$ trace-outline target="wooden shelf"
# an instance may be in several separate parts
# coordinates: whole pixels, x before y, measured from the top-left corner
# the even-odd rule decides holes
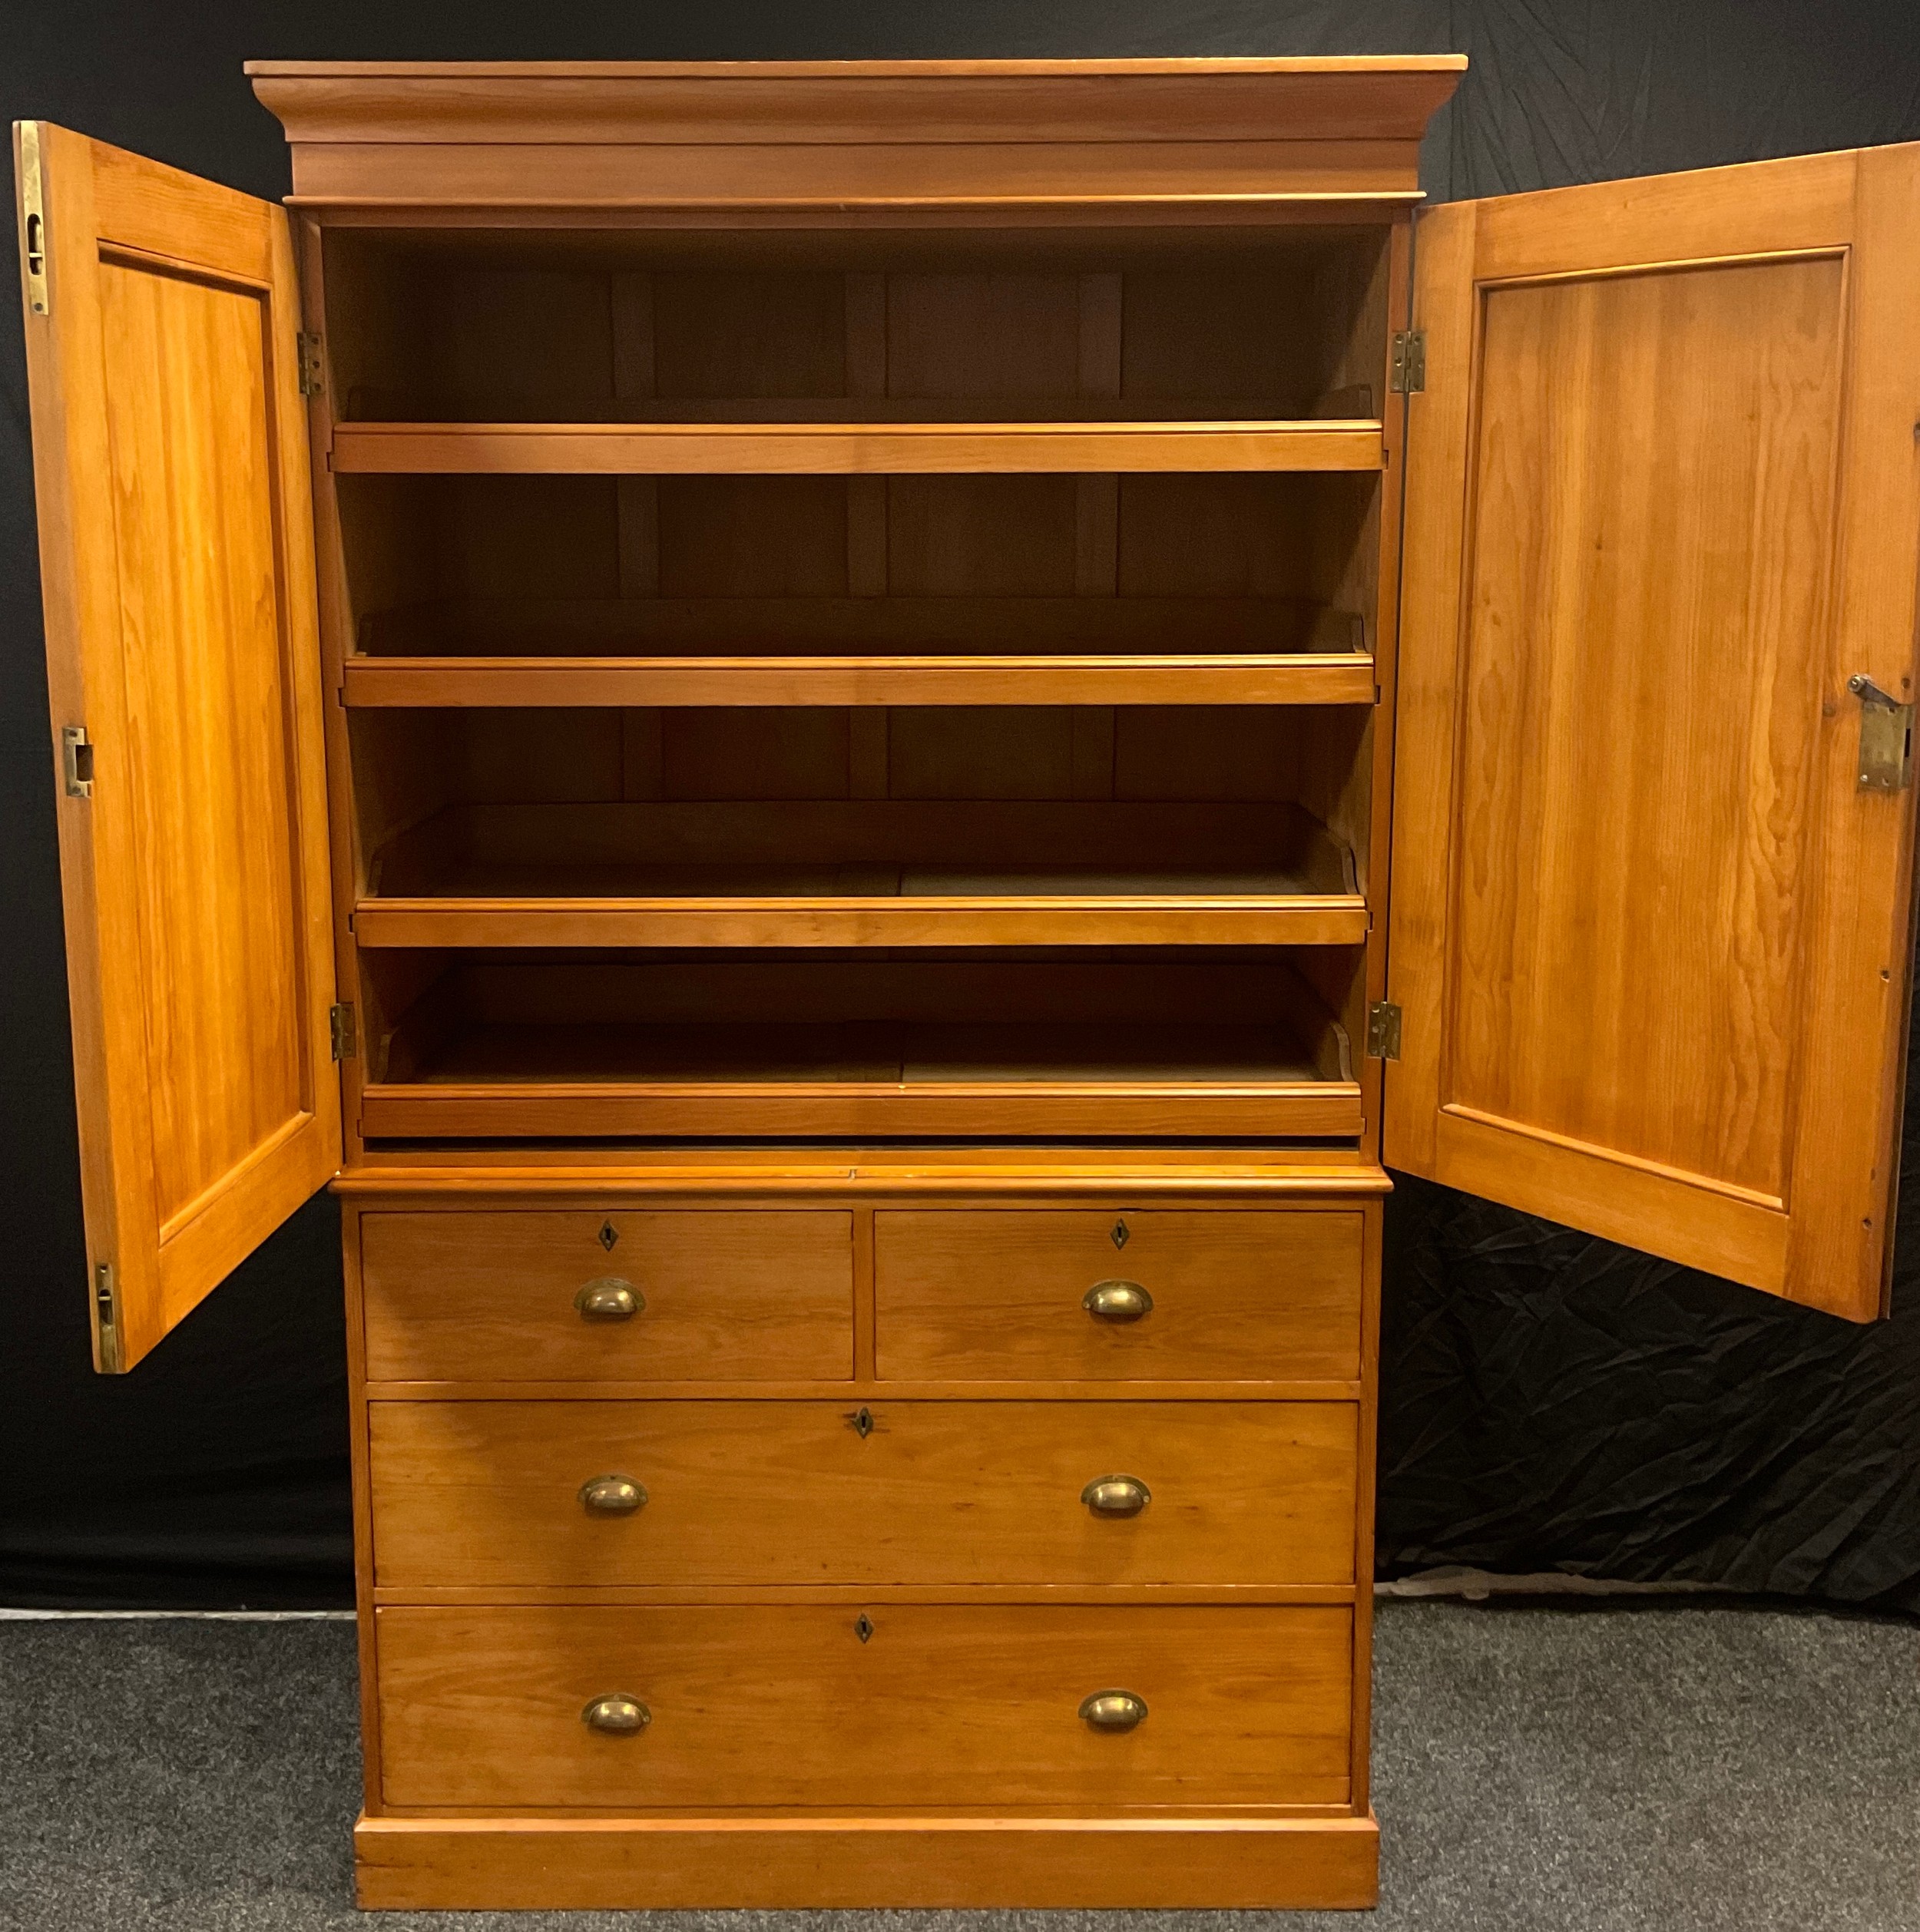
[[[353,922],[362,947],[432,948],[1349,945],[1365,943],[1370,919],[1349,852],[1297,806],[794,801],[747,805],[540,804],[451,807],[409,830],[376,855]]]
[[[1071,893],[1061,882],[1009,878],[1002,889],[962,894],[935,876],[908,878],[895,895],[720,888],[660,880],[653,892],[593,894],[588,881],[576,895],[511,897],[472,893],[435,899],[362,900],[356,908],[354,931],[362,946],[403,948],[638,947],[647,948],[1361,944],[1368,933],[1368,911],[1359,896],[1317,896],[1273,890],[1217,894],[1167,882],[1156,892],[1144,881]]]
[[[883,597],[785,598],[501,599],[422,604],[369,614],[345,667],[344,700],[351,708],[848,705],[1352,705],[1375,701],[1375,665],[1359,617],[1305,600],[1278,597]]]
[[[1385,466],[1382,426],[1375,419],[1226,422],[666,424],[343,422],[334,426],[329,461],[338,474],[892,474],[1193,471],[1371,471]]]
[[[978,655],[660,657],[352,657],[345,665],[344,701],[353,708],[1017,705],[1372,705],[1377,693],[1371,653],[1229,654],[1207,655]]]
[[[1357,1135],[1361,1127],[1360,1089],[1344,1063],[1329,1078],[1292,1037],[1278,1027],[857,1024],[842,1025],[478,1025],[461,1031],[417,1061],[407,1081],[372,1083],[362,1092],[361,1129],[369,1138],[655,1136],[1245,1136],[1317,1137]]]

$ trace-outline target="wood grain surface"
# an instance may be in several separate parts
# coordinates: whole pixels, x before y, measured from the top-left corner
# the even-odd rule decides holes
[[[1349,1404],[1223,1401],[993,1404],[879,1400],[852,1401],[375,1402],[369,1416],[376,1570],[382,1585],[659,1583],[1349,1582],[1353,1576],[1356,1414]],[[1088,1483],[1116,1474],[1144,1482],[1152,1500],[1133,1518],[1096,1517],[1081,1499]],[[645,1506],[621,1517],[593,1516],[581,1504],[582,1484],[611,1474],[643,1486]]]
[[[1422,227],[1419,302],[1428,330],[1428,389],[1414,399],[1395,833],[1392,984],[1406,1015],[1402,1061],[1389,1074],[1387,1158],[1418,1172],[1721,1275],[1864,1320],[1882,1307],[1896,1063],[1903,1050],[1913,792],[1864,792],[1855,777],[1861,707],[1846,683],[1857,672],[1910,697],[1920,487],[1912,432],[1920,391],[1894,370],[1914,361],[1913,277],[1883,224],[1916,193],[1915,150],[1899,148],[1585,188],[1442,210]],[[1869,419],[1858,400],[1870,379],[1882,400]]]
[[[51,299],[47,313],[26,314],[56,780],[62,730],[83,726],[92,746],[91,792],[58,796],[89,1260],[94,1314],[95,1365],[128,1369],[339,1166],[339,1103],[327,1031],[333,987],[306,440],[293,362],[297,309],[286,218],[277,208],[41,124]]]
[[[385,1801],[399,1806],[538,1808],[1067,1806],[1120,1813],[1137,1808],[1346,1803],[1351,1613],[1344,1609],[1136,1608],[890,1605],[844,1608],[380,1609]],[[1077,1715],[1084,1698],[1118,1686],[1140,1697],[1148,1714],[1131,1732],[1101,1732]],[[611,1692],[639,1700],[652,1720],[635,1735],[607,1736],[583,1722],[583,1709]]]
[[[852,1371],[852,1215],[845,1211],[653,1212],[624,1209],[609,1212],[367,1214],[359,1222],[368,1376],[373,1381],[802,1381],[849,1377]],[[575,1299],[590,1282],[624,1282],[642,1305],[627,1321],[584,1320]]]
[[[1352,1816],[1063,1818],[760,1817],[717,1815],[698,1819],[361,1818],[355,1832],[358,1901],[366,1908],[610,1910],[713,1907],[922,1907],[1366,1908],[1377,1901],[1379,1828],[1370,1811]]]
[[[1351,1378],[1359,1373],[1361,1282],[1361,1215],[1153,1209],[1144,1212],[978,1211],[958,1208],[930,1212],[882,1209],[876,1216],[876,1366],[881,1377],[999,1379]],[[1116,1279],[1136,1283],[1152,1297],[1147,1315],[1124,1322],[1098,1320],[1083,1304],[1096,1285]]]

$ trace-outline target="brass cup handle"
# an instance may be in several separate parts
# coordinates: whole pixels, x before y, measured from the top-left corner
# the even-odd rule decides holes
[[[1152,1311],[1154,1302],[1150,1293],[1140,1283],[1121,1279],[1110,1279],[1095,1283],[1082,1298],[1082,1307],[1096,1320],[1114,1324],[1129,1324],[1139,1321]]]
[[[634,1735],[646,1729],[650,1722],[650,1711],[641,1700],[625,1693],[611,1693],[594,1699],[581,1712],[582,1722],[591,1728],[611,1735]]]
[[[588,1514],[621,1515],[633,1514],[644,1507],[649,1498],[644,1486],[632,1479],[617,1474],[607,1474],[588,1480],[578,1491],[579,1500]]]
[[[1097,1477],[1085,1484],[1080,1499],[1091,1514],[1102,1517],[1123,1518],[1138,1516],[1151,1500],[1150,1488],[1140,1480],[1126,1474]]]
[[[1149,1715],[1146,1701],[1132,1692],[1115,1689],[1094,1692],[1084,1699],[1078,1707],[1078,1716],[1094,1729],[1109,1732],[1125,1732],[1137,1728]]]
[[[632,1283],[621,1278],[605,1277],[588,1281],[576,1292],[573,1303],[583,1320],[594,1324],[629,1321],[645,1308],[644,1294]]]

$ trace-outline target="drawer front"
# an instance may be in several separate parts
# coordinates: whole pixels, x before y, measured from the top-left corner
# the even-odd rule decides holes
[[[884,1211],[876,1216],[876,1368],[882,1377],[995,1379],[1353,1379],[1359,1375],[1364,1219],[1354,1212],[1075,1209],[1066,1211]]]
[[[852,1226],[846,1211],[369,1212],[359,1223],[369,1380],[790,1380],[849,1378],[852,1369]]]
[[[1347,1608],[867,1606],[388,1609],[377,1613],[382,1795],[389,1805],[439,1807],[914,1806],[1078,1807],[1339,1805],[1349,1799],[1352,1629]],[[1088,1697],[1118,1691],[1139,1700],[1146,1712],[1130,1729],[1099,1729],[1080,1712]],[[585,1721],[589,1706],[611,1697],[633,1729],[602,1732]]]
[[[1342,1402],[877,1402],[868,1409],[820,1401],[376,1401],[369,1408],[375,1579],[382,1586],[1003,1583],[1350,1583],[1353,1580],[1358,1409]],[[1087,1500],[1090,1484],[1123,1477],[1144,1486],[1144,1506],[1132,1514],[1097,1513],[1141,1500],[1119,1487]],[[584,1487],[607,1477],[594,1499],[624,1510],[590,1509]]]

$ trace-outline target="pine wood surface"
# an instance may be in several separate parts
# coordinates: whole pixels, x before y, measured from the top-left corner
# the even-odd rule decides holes
[[[1339,1404],[1223,1402],[972,1404],[889,1398],[869,1404],[869,1433],[856,1428],[859,1406],[846,1401],[376,1402],[371,1406],[371,1487],[376,1580],[382,1585],[648,1583],[1351,1582],[1353,1574],[1356,1411]],[[1151,1500],[1134,1517],[1097,1517],[1081,1499],[1089,1482],[1127,1474],[1147,1484]],[[604,1474],[624,1477],[647,1490],[646,1504],[627,1516],[594,1516],[581,1504],[581,1486]]]
[[[995,1037],[933,1037],[936,1059],[922,1062],[882,1045],[842,1072],[820,1071],[832,1046],[813,1028],[720,1040],[687,1038],[687,1027],[628,1031],[491,1029],[467,1036],[468,1064],[442,1064],[423,1080],[363,1087],[359,1127],[368,1138],[743,1136],[761,1133],[852,1138],[1247,1135],[1358,1139],[1362,1117],[1357,1082],[1319,1079],[1299,1063],[1266,1057],[1273,1050],[1261,1037],[1230,1031],[1129,1041],[1127,1058],[1117,1060],[1104,1032],[1082,1047],[1082,1057],[1062,1068],[1058,1051],[1081,1042],[1028,1040],[1019,1029]],[[1157,1047],[1166,1063],[1141,1064]]]
[[[369,1213],[359,1221],[369,1377],[376,1381],[695,1381],[716,1377],[746,1381],[846,1378],[852,1374],[852,1216],[846,1211],[648,1212]],[[624,1284],[641,1306],[625,1320],[587,1319],[576,1298],[594,1282]]]
[[[1343,1805],[1347,1800],[1350,1612],[1338,1608],[960,1606],[879,1603],[866,1609],[718,1607],[588,1609],[389,1608],[380,1610],[385,1801],[399,1807],[886,1807],[902,1802],[901,1766],[915,1764],[913,1802],[923,1806],[1095,1808],[1108,1814],[1147,1806]],[[1084,1697],[1118,1685],[1144,1699],[1148,1714],[1132,1732],[1104,1734],[1077,1715]],[[615,1692],[640,1700],[652,1720],[636,1735],[606,1736],[581,1720],[589,1702]]]
[[[1060,210],[1082,223],[1111,202],[1164,220],[1169,197],[1259,197],[1271,207],[1343,200],[1405,201],[1417,194],[1418,141],[1428,116],[1452,94],[1464,62],[1445,56],[1318,68],[1225,62],[1103,64],[1094,71],[1049,64],[905,62],[869,67],[737,63],[710,71],[636,67],[568,72],[503,65],[484,75],[432,65],[354,69],[324,64],[254,64],[255,90],[288,127],[296,197],[333,204],[715,209],[746,203],[760,213],[940,205],[1000,223]]]
[[[1084,1146],[1066,1143],[865,1146],[859,1144],[664,1145],[641,1149],[583,1145],[518,1147],[511,1179],[494,1163],[458,1146],[367,1149],[335,1179],[333,1191],[351,1202],[378,1195],[389,1207],[456,1211],[462,1198],[484,1193],[500,1208],[553,1205],[558,1195],[591,1210],[642,1199],[696,1207],[713,1196],[776,1207],[796,1196],[829,1192],[930,1206],[1001,1195],[1029,1205],[1036,1196],[1078,1203],[1091,1196],[1123,1212],[1143,1199],[1178,1193],[1259,1203],[1282,1196],[1290,1206],[1322,1193],[1336,1206],[1391,1191],[1385,1172],[1335,1146],[1186,1144]]]
[[[346,665],[345,702],[355,707],[592,706],[1355,704],[1372,702],[1375,663],[1370,653],[1060,655],[1003,653],[970,655],[661,657],[658,658],[357,657]]]
[[[882,1593],[862,1585],[495,1584],[373,1586],[369,1594],[376,1606],[481,1607],[647,1607],[723,1605],[748,1606],[838,1606],[856,1611],[882,1600]],[[968,1584],[965,1586],[890,1583],[884,1587],[883,1601],[895,1604],[1086,1606],[1109,1609],[1131,1605],[1240,1607],[1353,1606],[1372,1587],[1324,1583]]]
[[[698,1820],[362,1818],[356,1828],[356,1887],[362,1906],[400,1909],[549,1907],[610,1910],[708,1906],[1365,1908],[1377,1901],[1379,1828],[1371,1811],[1350,1817],[883,1818],[711,1817]]]
[[[336,423],[328,460],[337,474],[800,475],[915,475],[1240,471],[1371,471],[1384,466],[1378,422],[1224,424],[1158,422],[1095,425],[970,422],[966,424],[671,424]]]
[[[1359,1368],[1362,1217],[1357,1212],[1283,1214],[1174,1209],[1111,1215],[1091,1210],[1018,1212],[948,1208],[933,1211],[883,1209],[876,1216],[876,1371],[886,1379],[1107,1379],[1357,1378]],[[1083,1304],[1101,1282],[1135,1283],[1152,1298],[1150,1312],[1135,1320],[1102,1321]]]
[[[84,725],[94,747],[91,796],[58,795],[96,1367],[131,1368],[340,1163],[339,1093],[329,1058],[327,1012],[333,997],[305,432],[293,364],[296,311],[286,219],[268,205],[40,123],[49,288],[48,313],[25,314],[57,785],[61,729]],[[94,1288],[111,1269],[114,1320],[104,1322]]]
[[[1856,670],[1909,695],[1920,478],[1912,444],[1913,312],[1885,224],[1920,180],[1914,149],[1600,187],[1441,211],[1422,227],[1421,307],[1428,329],[1428,391],[1415,399],[1396,835],[1393,986],[1406,1014],[1403,1060],[1390,1077],[1388,1157],[1415,1170],[1859,1319],[1882,1305],[1894,1069],[1902,1052],[1912,796],[1862,793],[1854,781],[1860,708],[1845,686]],[[1857,401],[1865,384],[1880,398],[1870,421]],[[1596,713],[1632,726],[1596,731]]]

